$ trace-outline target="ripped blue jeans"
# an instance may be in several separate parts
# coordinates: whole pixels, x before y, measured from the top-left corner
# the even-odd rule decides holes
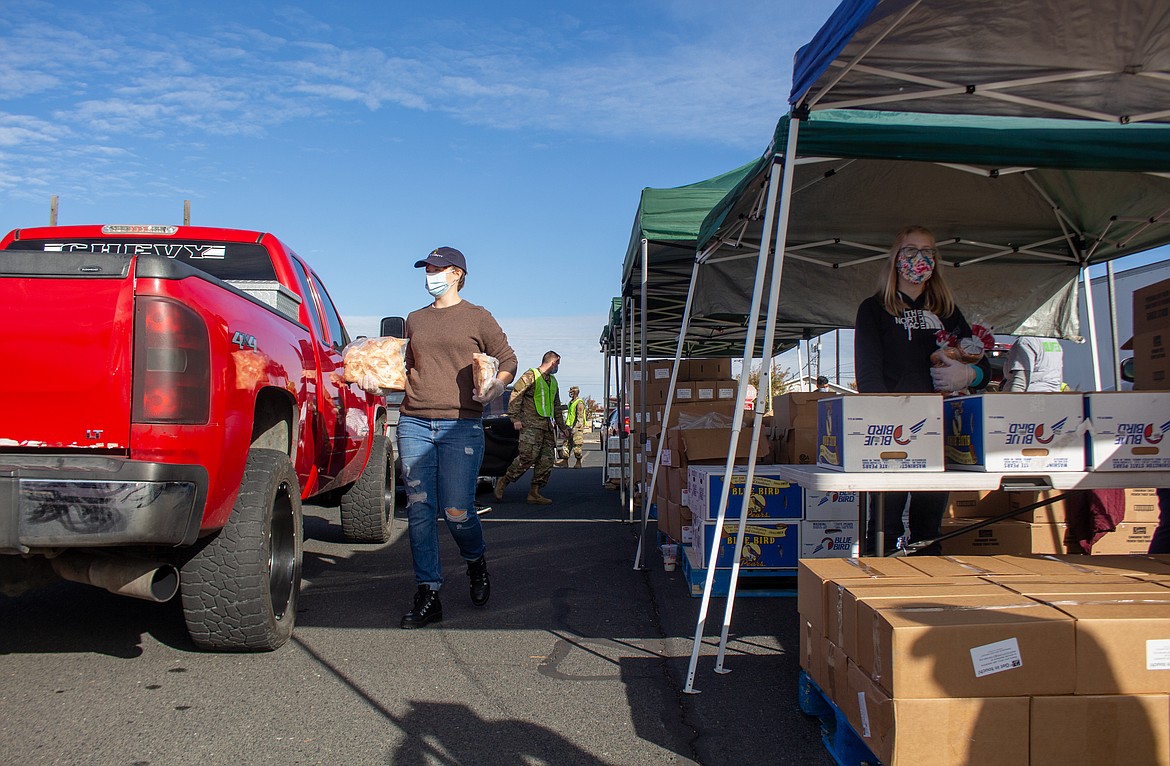
[[[398,448],[408,505],[409,535],[416,583],[438,591],[442,583],[437,517],[441,512],[464,560],[471,561],[481,558],[486,549],[481,524],[474,505],[477,476],[484,448],[482,420],[476,419],[426,419],[402,415],[397,428]]]

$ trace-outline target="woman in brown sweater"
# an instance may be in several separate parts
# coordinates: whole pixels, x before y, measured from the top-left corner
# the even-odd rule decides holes
[[[437,518],[441,514],[468,567],[472,603],[480,607],[488,601],[490,590],[482,529],[474,504],[477,475],[484,447],[482,421],[483,405],[500,395],[517,371],[517,358],[502,329],[486,309],[462,299],[458,293],[465,283],[467,268],[463,254],[452,247],[439,247],[414,266],[426,269],[426,286],[435,301],[409,315],[406,322],[407,352],[407,383],[397,431],[399,453],[408,502],[409,534],[417,589],[411,610],[402,617],[401,628],[419,628],[443,618],[438,595],[442,583]],[[472,365],[473,353],[485,353],[499,360],[499,371],[491,388],[480,397],[473,384]]]

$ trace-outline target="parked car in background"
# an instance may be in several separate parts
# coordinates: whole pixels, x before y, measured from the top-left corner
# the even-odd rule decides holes
[[[507,414],[507,408],[512,390],[510,385],[502,395],[485,406],[483,417],[484,451],[478,476],[483,480],[494,479],[502,476],[515,458],[518,451],[518,434]]]
[[[629,407],[627,406],[621,409],[622,416],[619,423],[619,409],[615,408],[611,411],[608,418],[607,433],[608,436],[618,436],[627,437],[630,432],[630,414]]]

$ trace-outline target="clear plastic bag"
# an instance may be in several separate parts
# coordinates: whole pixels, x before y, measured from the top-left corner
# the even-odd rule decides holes
[[[405,356],[408,343],[407,339],[387,337],[361,339],[351,343],[343,350],[344,380],[350,383],[355,383],[366,392],[377,395],[382,395],[391,391],[404,391],[406,386]]]

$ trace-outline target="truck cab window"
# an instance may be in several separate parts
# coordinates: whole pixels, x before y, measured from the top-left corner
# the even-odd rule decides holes
[[[348,344],[350,340],[339,315],[323,285],[315,273],[309,273],[328,325],[331,343],[336,349],[340,350]]]

